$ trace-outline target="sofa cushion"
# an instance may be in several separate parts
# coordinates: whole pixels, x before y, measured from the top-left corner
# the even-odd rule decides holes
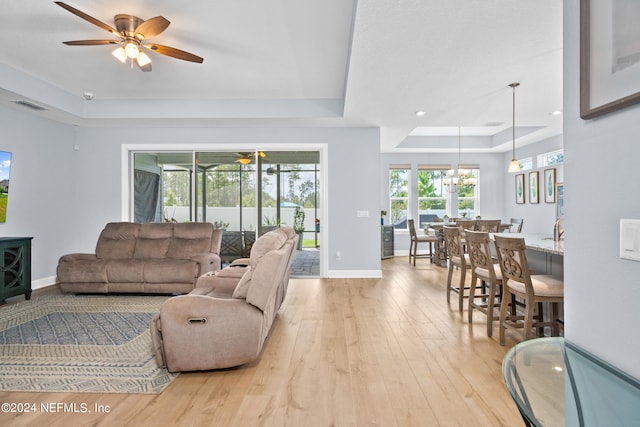
[[[134,258],[138,259],[161,258],[166,257],[173,233],[174,224],[170,223],[145,223],[140,225],[140,232],[135,247]]]
[[[287,240],[287,232],[281,229],[275,229],[263,234],[260,238],[256,240],[251,249],[250,260],[251,265],[255,266],[264,255],[270,251],[281,248]]]
[[[232,298],[246,299],[252,275],[251,272],[251,267],[249,266],[241,278],[236,287],[233,293]]]
[[[210,251],[213,228],[212,224],[208,223],[187,223],[185,224],[174,224],[174,233],[167,252],[167,257],[178,259],[189,259],[198,254],[205,253]]]
[[[195,283],[196,278],[199,274],[199,266],[197,262],[189,260],[179,259],[163,259],[161,260],[151,259],[144,262],[144,281],[147,283]]]
[[[107,278],[110,283],[142,283],[144,280],[143,274],[144,270],[145,261],[141,260],[129,259],[131,260],[108,260],[106,268]]]
[[[100,234],[96,248],[96,256],[100,259],[129,259],[133,258],[136,241],[139,233],[140,225],[135,223],[119,222],[121,223],[108,223]]]

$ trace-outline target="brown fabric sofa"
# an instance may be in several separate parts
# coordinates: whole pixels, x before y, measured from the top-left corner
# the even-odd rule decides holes
[[[228,267],[215,274],[207,274],[199,279],[196,287],[190,294],[173,297],[164,302],[159,313],[151,320],[151,332],[158,364],[172,372],[206,370],[233,367],[255,360],[259,355],[278,311],[286,295],[292,258],[298,237],[291,227],[285,227],[268,232],[257,239],[252,248],[247,266]],[[232,286],[231,271],[238,276]]]
[[[60,257],[57,269],[57,280],[63,292],[80,293],[187,293],[194,289],[198,277],[208,272],[219,270],[221,266],[219,254],[222,230],[216,229],[209,223],[139,223],[117,222],[107,224],[101,233],[97,242],[95,254],[70,254]]]

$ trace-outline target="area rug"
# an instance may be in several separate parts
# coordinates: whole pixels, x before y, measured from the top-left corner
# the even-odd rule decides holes
[[[134,393],[159,394],[177,375],[157,366],[150,336],[150,321],[167,297],[157,296],[96,296],[51,295],[36,297],[31,300],[0,307],[0,391],[53,392]]]

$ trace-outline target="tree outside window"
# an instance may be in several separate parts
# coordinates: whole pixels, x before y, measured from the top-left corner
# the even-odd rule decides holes
[[[435,216],[442,218],[446,215],[447,201],[445,194],[443,180],[446,176],[447,171],[443,169],[427,169],[418,171],[418,206],[420,222],[432,222]]]
[[[407,219],[409,196],[409,180],[410,170],[406,169],[391,169],[389,172],[389,184],[390,206],[390,220],[395,228],[406,229],[407,227]]]

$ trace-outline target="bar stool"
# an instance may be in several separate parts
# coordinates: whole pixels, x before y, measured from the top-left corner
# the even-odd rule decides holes
[[[473,320],[473,312],[475,308],[487,316],[487,335],[491,338],[493,327],[493,320],[499,320],[499,309],[500,304],[498,288],[502,288],[503,281],[499,264],[493,262],[493,259],[491,254],[489,233],[481,231],[466,231],[466,242],[471,263],[471,272],[472,272],[469,295],[468,321],[470,325]],[[484,283],[488,283],[488,290],[484,291],[480,294],[476,294],[478,278],[483,284],[483,288],[485,288]]]
[[[416,258],[419,257],[426,257],[430,258],[432,263],[436,262],[434,258],[433,244],[436,242],[437,238],[436,236],[421,235],[419,236],[417,235],[413,219],[408,219],[408,223],[410,234],[410,241],[409,260],[410,264],[413,256],[413,266],[415,266]],[[418,247],[418,243],[429,243],[429,254],[417,254]]]
[[[562,280],[549,275],[532,275],[529,270],[525,251],[526,247],[524,238],[516,238],[494,235],[496,249],[503,280],[503,291],[500,315],[500,344],[505,345],[505,328],[524,328],[524,340],[532,339],[533,335],[533,328],[551,327],[551,333],[555,336],[559,335],[558,305],[564,302],[564,285]],[[524,316],[507,315],[511,294],[524,300]],[[550,320],[545,322],[540,303],[549,303],[551,307]],[[534,315],[534,309],[538,305],[538,313]]]
[[[450,303],[450,295],[451,291],[458,293],[459,312],[463,312],[463,304],[464,298],[469,296],[465,293],[465,289],[469,289],[465,284],[466,270],[472,268],[468,254],[464,253],[463,246],[461,239],[461,229],[456,226],[445,226],[443,227],[446,250],[449,258],[449,262],[447,284],[447,303]],[[452,286],[452,277],[454,268],[460,269],[460,277],[458,286]]]

